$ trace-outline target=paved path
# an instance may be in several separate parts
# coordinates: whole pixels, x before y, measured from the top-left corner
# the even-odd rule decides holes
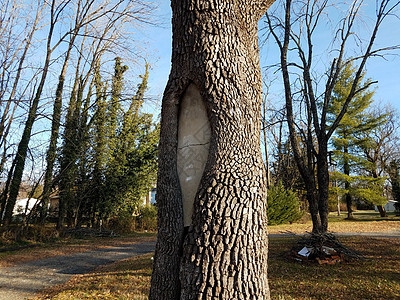
[[[73,275],[84,274],[93,271],[96,267],[114,262],[120,260],[140,255],[154,251],[155,242],[147,242],[142,244],[126,245],[83,252],[70,255],[52,257],[45,259],[33,261],[6,268],[0,268],[0,300],[15,300],[26,299],[35,295],[35,293],[48,287],[67,282]]]

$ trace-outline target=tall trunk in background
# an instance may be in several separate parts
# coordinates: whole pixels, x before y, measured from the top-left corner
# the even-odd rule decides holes
[[[9,189],[11,183],[12,177],[12,175],[14,171],[16,160],[14,159],[8,174],[6,182],[3,190],[0,196],[0,221],[2,221],[7,202]]]
[[[46,55],[41,77],[37,90],[29,109],[28,116],[15,158],[15,167],[10,187],[10,191],[5,211],[3,222],[4,226],[8,226],[12,218],[12,214],[19,191],[20,184],[21,184],[24,167],[33,124],[36,118],[36,114],[41,94],[43,90],[47,75],[52,51],[51,48],[51,43],[55,22],[54,17],[55,1],[52,1],[51,8],[51,19],[47,41]]]
[[[383,205],[377,205],[377,208],[380,214],[380,217],[387,217],[387,213]],[[372,177],[375,179],[379,178],[378,173],[376,169],[376,163],[375,161],[374,166],[375,166],[373,170],[372,171]]]
[[[270,299],[267,278],[267,232],[265,170],[260,147],[262,87],[258,48],[257,22],[273,1],[172,0],[173,20],[172,68],[162,104],[157,197],[159,227],[150,293],[150,299]]]
[[[266,180],[267,188],[269,188],[271,183],[271,178],[269,162],[269,158],[267,140],[267,124],[266,120],[267,116],[267,105],[266,100],[264,100],[262,106],[262,132],[264,144],[265,160],[266,176]]]
[[[75,33],[70,40],[64,61],[60,74],[53,106],[52,126],[49,147],[47,153],[46,159],[47,165],[45,174],[44,178],[44,182],[42,200],[42,205],[40,215],[41,222],[44,223],[47,213],[49,200],[52,188],[53,180],[53,170],[57,152],[57,142],[59,134],[60,123],[61,117],[62,99],[62,95],[64,87],[64,83],[70,55],[73,47],[76,36]]]
[[[352,208],[352,198],[350,192],[349,192],[350,187],[350,183],[347,179],[345,183],[345,190],[349,191],[347,193],[346,191],[345,198],[347,210],[347,219],[354,219],[354,216]],[[348,155],[349,155],[348,147],[349,146],[345,145],[343,150],[344,156],[343,169],[343,173],[348,176],[350,175],[350,167]]]
[[[57,229],[60,230],[63,228],[68,209],[74,196],[73,190],[76,177],[76,157],[77,159],[76,146],[77,138],[76,115],[80,113],[76,111],[81,81],[79,73],[79,62],[76,71],[75,78],[72,90],[65,120],[64,139],[63,145],[60,158],[59,191],[60,195],[59,200],[59,208],[57,225]]]
[[[116,57],[115,59],[114,74],[112,79],[111,94],[110,101],[108,105],[106,119],[107,137],[107,141],[109,149],[109,157],[112,157],[116,147],[117,139],[117,130],[119,122],[118,116],[121,115],[122,109],[120,101],[121,101],[121,94],[123,90],[123,84],[124,74],[128,68],[126,65],[122,65],[121,57]]]
[[[94,117],[93,124],[95,135],[93,150],[94,152],[94,164],[92,174],[93,189],[90,196],[91,204],[91,225],[94,227],[99,223],[98,212],[101,201],[104,200],[104,178],[103,178],[107,147],[106,140],[106,111],[107,107],[106,96],[107,85],[101,81],[99,65],[95,68],[94,81],[96,92],[96,112]]]
[[[328,140],[325,134],[325,131],[322,131],[319,140],[319,151],[317,157],[317,166],[318,190],[318,206],[319,214],[321,225],[321,232],[325,234],[328,230],[328,219],[329,209],[328,205],[329,197],[329,182],[330,184],[329,176],[328,153]]]

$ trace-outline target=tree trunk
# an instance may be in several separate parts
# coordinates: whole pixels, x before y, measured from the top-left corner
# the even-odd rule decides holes
[[[328,160],[327,141],[326,137],[319,137],[319,152],[317,158],[317,173],[319,193],[318,194],[318,204],[319,214],[321,222],[321,233],[326,233],[328,229],[328,218],[329,210],[328,206],[329,196],[329,171]]]
[[[381,217],[387,217],[387,215],[386,211],[382,205],[377,205],[377,208],[379,212]]]
[[[50,53],[50,48],[48,45],[48,50],[43,71],[39,85],[34,98],[30,107],[27,120],[25,124],[24,130],[20,141],[15,159],[15,167],[12,179],[10,186],[10,192],[5,211],[4,219],[3,222],[6,227],[10,224],[12,217],[13,210],[15,205],[19,190],[22,179],[23,172],[29,143],[31,135],[31,131],[36,117],[36,113],[41,95],[45,82],[47,75],[51,52]],[[49,34],[50,38],[52,33],[52,27],[51,29],[51,34]]]
[[[41,209],[40,214],[41,223],[44,224],[47,213],[50,196],[52,190],[53,182],[53,172],[54,164],[56,159],[57,151],[57,142],[59,134],[60,122],[61,118],[62,100],[62,95],[64,87],[65,77],[70,56],[76,35],[75,35],[70,39],[69,45],[60,75],[56,91],[55,102],[54,100],[53,109],[52,124],[50,140],[49,146],[46,157],[47,166],[44,178],[43,194],[42,199],[42,205]]]
[[[315,173],[311,155],[312,151],[312,141],[310,136],[308,137],[307,146],[307,156],[303,155],[300,145],[300,139],[297,134],[294,117],[293,106],[292,92],[289,69],[288,55],[291,31],[291,0],[286,0],[284,31],[284,37],[283,42],[274,34],[272,28],[270,27],[280,49],[280,63],[285,91],[285,104],[287,121],[289,132],[289,136],[295,160],[300,173],[306,187],[307,194],[306,194],[313,225],[313,233],[322,233],[322,225],[319,213],[319,207],[317,185],[315,181]]]
[[[267,188],[270,188],[271,184],[271,176],[269,162],[269,158],[267,140],[267,130],[266,126],[267,122],[266,121],[266,117],[267,107],[266,100],[264,100],[262,106],[263,111],[262,114],[262,126],[263,126],[262,130],[264,145],[265,158],[266,176],[266,180]]]
[[[51,6],[51,21],[49,27],[49,32],[47,38],[46,55],[41,77],[35,96],[31,104],[23,133],[18,148],[15,159],[15,167],[10,187],[10,192],[5,211],[3,222],[6,227],[10,224],[14,207],[16,202],[16,199],[18,195],[23,173],[29,143],[33,124],[36,118],[36,114],[41,95],[43,90],[47,75],[52,51],[51,48],[51,41],[55,24],[54,21],[54,17],[55,1],[52,1]]]
[[[78,70],[77,68],[76,76],[71,95],[65,122],[64,141],[60,161],[60,169],[61,169],[59,181],[60,196],[59,201],[59,214],[57,224],[57,229],[60,230],[64,227],[65,218],[68,217],[69,225],[71,225],[72,216],[71,212],[74,206],[74,202],[76,194],[74,188],[76,184],[77,170],[76,160],[77,160],[79,151],[78,146],[77,130],[79,126],[79,119],[81,111],[82,95],[83,86],[82,85],[82,80],[78,74]]]
[[[173,18],[173,51],[171,75],[163,97],[157,192],[159,230],[149,299],[270,299],[267,278],[267,248],[265,172],[260,147],[262,88],[258,52],[257,21],[273,1],[216,1],[172,0]],[[192,124],[203,124],[201,128],[182,125],[188,120],[185,113],[191,114],[194,110],[199,111]],[[191,165],[190,152],[195,155]],[[192,193],[190,187],[195,187],[196,194]]]
[[[350,187],[350,182],[346,180],[345,184],[345,188],[347,191],[345,195],[346,204],[347,208],[347,219],[352,220],[354,219],[354,216],[352,208],[352,197],[349,191]],[[348,150],[348,146],[344,146],[344,158],[343,169],[344,173],[348,178],[350,175],[350,166],[348,156],[349,155]]]
[[[380,217],[387,217],[387,213],[383,205],[377,205],[377,208],[380,214]],[[376,179],[379,177],[376,169],[377,168],[373,169],[372,173],[372,177]],[[376,166],[377,163],[375,161],[374,165]]]
[[[14,171],[16,160],[14,159],[8,174],[7,176],[7,180],[5,184],[2,192],[0,196],[0,219],[1,223],[3,221],[4,213],[7,204],[9,189],[11,183],[12,177],[12,175]]]
[[[312,231],[314,233],[321,233],[322,231],[322,226],[320,217],[319,213],[318,200],[318,193],[316,187],[315,182],[308,180],[308,182],[305,182],[306,188],[306,198],[308,202],[310,214],[311,216],[313,226]]]

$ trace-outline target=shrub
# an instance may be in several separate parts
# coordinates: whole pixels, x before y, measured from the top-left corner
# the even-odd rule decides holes
[[[298,198],[294,192],[289,189],[285,189],[281,181],[276,186],[272,186],[268,191],[267,201],[268,205],[267,212],[269,225],[275,225],[295,222],[301,218],[303,214],[300,208],[300,202]]]
[[[136,229],[136,218],[126,211],[121,211],[115,216],[110,219],[106,225],[105,228],[113,231],[120,234],[127,233],[131,233],[135,231]]]
[[[157,230],[157,210],[155,206],[153,205],[149,205],[151,206],[144,206],[140,208],[139,212],[139,216],[137,217],[138,223],[138,229],[141,230],[146,230],[153,231]]]
[[[59,232],[55,228],[38,225],[30,225],[25,227],[14,224],[7,229],[0,227],[0,246],[17,242],[42,243],[53,242],[59,238]]]

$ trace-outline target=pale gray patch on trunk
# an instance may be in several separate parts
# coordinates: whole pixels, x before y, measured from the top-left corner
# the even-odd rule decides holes
[[[204,170],[206,162],[208,157],[211,131],[206,109],[204,102],[196,85],[190,84],[186,90],[180,104],[178,135],[177,165],[180,184],[182,190],[184,222],[184,226],[192,225],[193,204]]]

